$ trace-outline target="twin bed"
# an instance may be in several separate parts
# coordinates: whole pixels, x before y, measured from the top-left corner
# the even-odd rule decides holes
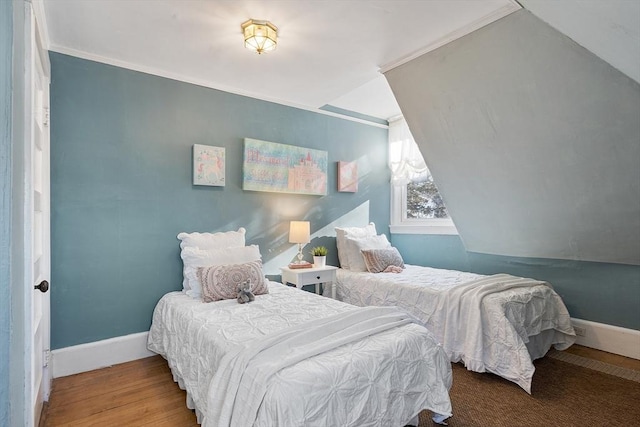
[[[430,409],[436,422],[441,422],[453,414],[448,393],[452,381],[450,361],[463,360],[469,369],[498,373],[529,391],[534,359],[543,356],[552,344],[561,349],[571,345],[573,334],[563,302],[547,284],[518,282],[504,285],[511,277],[492,278],[490,287],[503,290],[485,294],[486,277],[466,273],[431,270],[431,287],[416,284],[425,271],[418,267],[390,269],[401,273],[372,273],[340,269],[335,291],[342,302],[264,280],[258,247],[245,245],[243,228],[236,232],[179,234],[184,270],[183,290],[166,294],[155,307],[147,347],[166,358],[176,382],[187,392],[187,406],[195,411],[200,424],[207,426],[262,426],[281,425],[330,426],[391,426],[416,425],[419,412]],[[248,280],[259,293],[251,304],[239,304],[233,296],[238,283]]]
[[[451,362],[463,362],[468,369],[477,372],[491,372],[515,383],[531,394],[531,383],[534,372],[533,360],[543,357],[553,345],[557,350],[563,350],[574,344],[575,336],[568,313],[560,297],[547,283],[505,275],[484,276],[475,274],[410,265],[406,265],[401,274],[383,273],[354,272],[342,269],[338,270],[335,293],[339,300],[358,306],[396,306],[420,319],[427,328],[434,333],[438,342],[442,344]]]
[[[402,426],[409,423],[417,425],[417,414],[425,408],[446,418],[452,414],[448,392],[452,379],[450,364],[442,348],[425,328],[416,324],[397,319],[390,325],[377,324],[361,330],[358,322],[345,333],[346,315],[361,314],[363,309],[272,282],[268,294],[256,296],[256,300],[248,304],[239,304],[234,300],[205,303],[178,291],[164,296],[155,309],[148,343],[149,349],[162,355],[167,359],[175,380],[187,393],[187,406],[195,411],[202,426]],[[266,338],[296,329],[302,330],[303,336],[294,338],[281,347],[267,347],[272,354],[249,360],[243,351],[255,352],[256,345],[262,350]],[[310,342],[311,350],[299,343],[313,335],[325,338]],[[243,367],[244,379],[230,373],[233,367]]]
[[[437,423],[452,415],[448,392],[452,381],[451,367],[445,352],[431,333],[406,313],[394,308],[362,308],[265,280],[261,270],[260,254],[257,246],[245,246],[244,228],[236,232],[218,233],[180,233],[181,255],[184,265],[183,290],[169,293],[162,297],[155,308],[147,347],[166,358],[175,380],[187,393],[187,406],[195,411],[199,422],[205,427],[242,426],[390,426],[417,425],[418,414],[425,409],[431,411]],[[257,294],[252,302],[240,305],[234,297],[238,284],[248,280]]]
[[[362,227],[336,228],[336,241],[341,268],[330,292],[339,300],[358,306],[395,306],[413,315],[432,331],[452,362],[463,362],[467,369],[478,372],[491,372],[517,384],[530,394],[534,371],[533,360],[543,357],[552,346],[562,351],[575,343],[575,335],[568,312],[561,298],[547,282],[501,274],[487,276],[464,272],[409,265],[405,265],[399,252],[389,244],[385,236],[376,234],[375,224],[371,223]]]

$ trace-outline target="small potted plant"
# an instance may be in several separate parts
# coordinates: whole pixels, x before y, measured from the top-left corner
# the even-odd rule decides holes
[[[324,267],[326,263],[326,256],[328,252],[327,248],[323,246],[318,246],[313,248],[312,248],[311,252],[313,256],[314,262],[314,267],[319,268]]]

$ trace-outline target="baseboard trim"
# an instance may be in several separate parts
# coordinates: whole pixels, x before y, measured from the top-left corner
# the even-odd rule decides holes
[[[576,331],[576,344],[640,360],[640,331],[580,319],[572,318],[571,321]],[[585,333],[581,337],[579,333]]]
[[[53,378],[57,378],[98,369],[156,355],[147,349],[147,342],[148,332],[142,332],[74,346],[51,351],[51,365]]]

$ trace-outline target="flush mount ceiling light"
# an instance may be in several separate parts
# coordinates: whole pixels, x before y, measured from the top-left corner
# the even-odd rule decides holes
[[[277,40],[277,27],[268,21],[263,21],[250,19],[241,25],[244,37],[245,47],[259,54],[273,50],[276,48]]]

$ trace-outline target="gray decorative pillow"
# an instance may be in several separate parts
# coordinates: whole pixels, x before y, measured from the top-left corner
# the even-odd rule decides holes
[[[239,285],[247,281],[251,282],[251,291],[254,295],[267,294],[268,290],[263,273],[261,261],[253,261],[241,264],[235,264],[219,265],[207,267],[199,267],[197,270],[198,279],[202,285],[202,296],[204,302],[209,302],[237,298]]]
[[[367,270],[372,273],[379,273],[384,271],[390,266],[397,267],[403,269],[405,268],[403,260],[399,252],[394,246],[390,248],[378,249],[364,249],[360,252],[362,253]]]
[[[386,249],[392,247],[384,233],[380,235],[375,235],[358,238],[353,238],[349,236],[345,236],[345,240],[346,258],[347,256],[350,271],[359,272],[367,272],[367,267],[364,261],[362,250],[375,249]]]

